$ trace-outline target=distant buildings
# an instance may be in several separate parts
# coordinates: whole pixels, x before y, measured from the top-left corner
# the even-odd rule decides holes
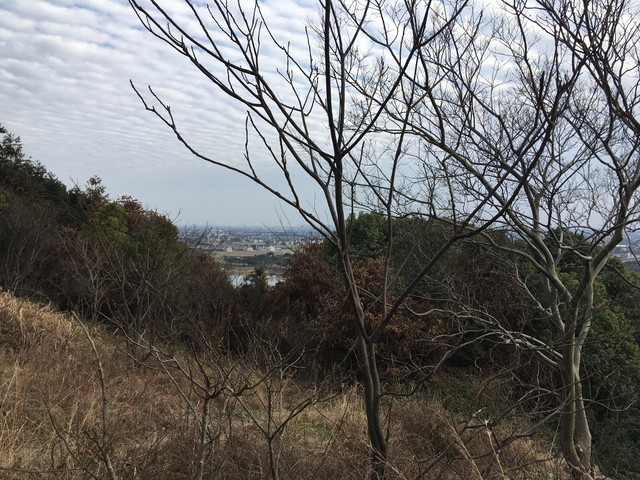
[[[189,245],[201,251],[233,253],[231,252],[266,252],[293,251],[299,244],[309,241],[317,241],[320,237],[301,227],[295,228],[277,229],[262,227],[230,227],[220,228],[193,227],[182,229],[182,236]]]
[[[611,254],[611,256],[619,258],[623,260],[631,259],[635,259],[637,254],[640,253],[640,248],[637,244],[633,245],[625,244],[620,244],[616,246]]]

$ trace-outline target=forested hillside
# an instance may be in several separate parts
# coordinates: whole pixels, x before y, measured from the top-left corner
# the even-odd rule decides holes
[[[210,256],[181,241],[178,230],[166,216],[146,209],[131,196],[112,200],[98,178],[69,190],[37,162],[24,156],[19,138],[2,129],[0,168],[0,478],[129,478],[198,479],[207,478],[362,478],[371,470],[366,458],[370,447],[353,334],[353,310],[342,282],[338,251],[328,242],[310,242],[297,250],[286,269],[285,281],[271,288],[258,270],[246,285],[233,289],[224,271]],[[561,346],[534,300],[543,296],[544,284],[519,255],[532,247],[520,237],[496,228],[478,239],[457,242],[401,301],[395,320],[382,331],[375,353],[382,387],[381,412],[389,449],[386,478],[570,478],[571,472],[562,458],[557,432],[563,409],[561,384],[553,365]],[[594,475],[602,472],[613,478],[639,478],[640,384],[640,277],[612,258],[594,283],[592,329],[582,351],[583,394],[593,437]],[[353,272],[362,298],[365,322],[372,322],[397,300],[422,264],[451,238],[451,224],[409,216],[393,220],[394,241],[389,253],[387,217],[374,211],[348,217]],[[576,248],[557,263],[557,274],[570,289],[578,288],[585,253],[593,246],[577,232],[548,231],[545,240],[552,249],[556,237],[570,238]],[[372,293],[389,271],[396,273],[384,303]]]

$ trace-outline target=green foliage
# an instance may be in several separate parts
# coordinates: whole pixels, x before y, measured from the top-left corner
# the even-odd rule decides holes
[[[584,349],[585,365],[593,400],[612,403],[619,408],[635,401],[640,383],[640,347],[634,339],[633,330],[630,322],[618,308],[604,307],[595,314],[590,334]]]
[[[356,218],[355,214],[351,214],[347,221],[348,229],[350,233],[350,241],[354,254],[358,257],[376,256],[382,253],[382,249],[387,242],[388,234],[388,229],[386,217],[382,214],[378,212],[360,212]]]
[[[23,295],[41,296],[48,287],[52,265],[57,261],[53,236],[59,222],[69,211],[65,187],[39,163],[31,160],[24,155],[20,139],[6,131],[4,127],[0,126],[0,133],[3,137],[0,141],[0,287],[8,288]]]
[[[618,274],[634,277],[635,273],[616,269],[598,279],[594,285],[597,309],[593,319],[591,331],[583,352],[584,358],[585,394],[590,401],[589,410],[595,447],[596,462],[610,475],[617,478],[640,478],[640,469],[636,461],[640,454],[640,433],[635,427],[640,424],[640,399],[638,394],[640,383],[640,348],[634,336],[633,321],[625,315],[628,310],[635,311],[633,305],[625,304],[623,308],[620,302],[626,295],[633,296],[637,295],[637,290],[628,287],[621,290],[622,284]]]
[[[350,236],[350,244],[355,258],[372,258],[387,254],[387,249],[389,242],[389,227],[391,227],[391,264],[397,269],[402,268],[406,277],[410,277],[419,271],[425,263],[444,243],[451,232],[450,226],[444,223],[425,219],[421,217],[409,217],[393,218],[390,226],[386,216],[379,212],[361,212],[356,216],[352,214],[348,220]]]
[[[16,196],[55,204],[66,203],[66,187],[59,181],[38,162],[25,156],[20,138],[10,133],[0,124],[0,133],[2,137],[0,144],[0,193],[10,198]]]
[[[558,263],[559,267],[565,272],[578,272],[582,270],[584,261],[580,259],[580,254],[587,257],[593,250],[597,250],[585,236],[579,233],[570,231],[566,229],[554,229],[545,235],[544,241],[553,257],[561,259]],[[563,246],[562,251],[559,252],[559,245]]]
[[[273,252],[269,252],[265,254],[246,256],[241,256],[225,255],[223,258],[223,263],[227,265],[236,266],[247,266],[264,269],[271,267],[280,267],[284,268],[288,263],[291,257],[290,252],[283,255],[274,255]]]
[[[606,267],[600,276],[605,287],[612,306],[615,306],[631,323],[633,329],[636,342],[640,343],[640,307],[640,272],[628,270],[619,258],[611,258],[608,262]]]
[[[631,426],[638,423],[640,416],[640,406],[638,393],[640,385],[640,351],[634,326],[638,320],[637,304],[640,299],[640,294],[633,284],[640,284],[637,273],[626,270],[618,259],[609,259],[610,265],[594,281],[594,309],[590,330],[583,348],[583,363],[582,368],[583,392],[586,399],[594,445],[595,461],[607,474],[617,478],[640,478],[636,460],[640,455],[640,445],[637,432]],[[581,269],[578,262],[569,262],[559,274],[560,278],[570,291],[575,291],[579,283],[578,276]],[[584,316],[584,306],[580,312],[580,319]]]
[[[139,332],[146,331],[172,338],[195,338],[200,331],[221,331],[216,325],[230,319],[222,317],[233,312],[229,306],[234,300],[232,288],[225,274],[215,263],[195,254],[180,239],[177,227],[165,216],[144,208],[139,201],[127,196],[111,202],[100,177],[91,177],[84,189],[76,187],[69,191],[40,164],[25,157],[19,139],[0,127],[0,131],[4,136],[0,144],[0,287],[55,303],[62,308],[75,310],[88,318],[108,321],[122,328],[132,328]]]
[[[122,205],[115,202],[109,202],[102,208],[97,211],[90,225],[85,225],[84,228],[89,231],[94,230],[99,230],[101,234],[107,235],[108,239],[114,241],[121,240],[127,233],[127,214]]]

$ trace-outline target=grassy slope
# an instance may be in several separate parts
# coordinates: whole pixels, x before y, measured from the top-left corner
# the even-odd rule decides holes
[[[281,368],[265,369],[264,357],[235,359],[202,354],[199,364],[195,358],[179,351],[167,356],[130,346],[123,338],[94,326],[82,327],[79,321],[46,307],[15,298],[7,292],[0,292],[0,479],[42,478],[47,479],[145,479],[248,478],[315,479],[364,478],[367,466],[366,424],[357,387],[347,387],[327,394],[297,383]],[[514,441],[495,454],[496,442],[488,426],[474,418],[464,419],[450,413],[433,397],[394,401],[389,432],[390,457],[389,478],[412,478],[433,463],[423,478],[560,478],[558,466],[550,462],[536,463],[544,457],[545,447],[529,438]],[[202,390],[206,376],[218,394],[208,403],[205,417]],[[104,367],[104,393],[101,387],[97,357]],[[206,436],[201,436],[203,418],[207,418]],[[292,411],[299,413],[279,430]],[[301,413],[295,408],[307,405]]]

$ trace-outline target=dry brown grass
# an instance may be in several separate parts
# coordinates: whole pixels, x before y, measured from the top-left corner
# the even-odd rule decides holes
[[[212,356],[200,374],[196,363],[184,353],[172,357],[193,374],[191,383],[171,362],[161,363],[158,355],[146,360],[147,368],[130,356],[125,340],[95,326],[84,329],[75,318],[0,291],[0,479],[170,479],[259,479],[277,476],[281,479],[361,479],[367,474],[366,421],[358,388],[352,387],[325,397],[302,387],[276,369],[246,361],[233,363],[226,358]],[[427,479],[520,478],[554,478],[549,464],[531,463],[545,456],[541,446],[528,437],[498,449],[497,438],[479,419],[455,419],[438,403],[411,399],[394,402],[389,436],[390,454],[389,478],[413,478],[421,473]],[[254,384],[237,396],[224,389],[208,404],[205,453],[199,465],[203,396],[194,383],[206,377],[240,391],[242,385]],[[104,404],[96,357],[87,333],[94,341],[104,372],[106,405]],[[287,422],[288,415],[302,404],[304,408]]]

